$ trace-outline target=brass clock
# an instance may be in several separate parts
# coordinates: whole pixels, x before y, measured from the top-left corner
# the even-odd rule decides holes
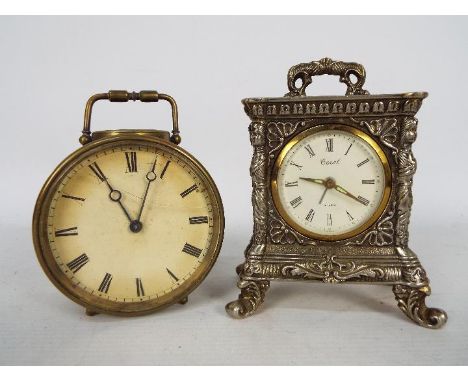
[[[354,282],[387,284],[392,286],[398,305],[406,315],[420,325],[429,328],[439,328],[445,324],[447,316],[443,310],[425,307],[425,297],[430,294],[429,280],[415,253],[408,246],[408,227],[412,203],[412,184],[416,166],[412,145],[416,138],[417,120],[415,116],[427,92],[397,94],[371,95],[363,88],[366,73],[362,65],[324,59],[294,66],[288,72],[289,93],[279,98],[251,98],[243,100],[246,112],[252,121],[249,128],[251,141],[254,150],[251,167],[254,227],[252,239],[245,252],[246,261],[236,269],[240,277],[238,285],[241,290],[239,298],[226,306],[227,313],[236,318],[248,317],[261,305],[271,280],[301,280],[334,283]],[[305,89],[312,81],[313,75],[338,75],[347,86],[346,96],[306,96]]]
[[[224,222],[222,202],[215,184],[205,168],[190,154],[177,145],[181,142],[177,120],[177,105],[170,96],[152,91],[132,92],[110,91],[90,97],[86,107],[84,127],[80,142],[84,145],[65,159],[48,178],[38,197],[33,218],[33,239],[39,261],[47,275],[57,288],[74,301],[84,306],[88,314],[103,313],[122,315],[135,315],[149,313],[176,302],[186,303],[188,294],[194,290],[210,271],[218,255],[223,238]],[[93,104],[102,98],[115,102],[139,101],[146,102],[168,101],[172,107],[173,123],[172,136],[167,131],[147,130],[112,130],[90,133],[90,121]]]

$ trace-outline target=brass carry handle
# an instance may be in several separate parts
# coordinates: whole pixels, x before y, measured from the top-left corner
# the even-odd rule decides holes
[[[160,100],[164,100],[170,103],[172,111],[173,128],[170,140],[174,143],[178,145],[181,141],[180,133],[178,125],[178,111],[176,102],[171,96],[152,91],[128,92],[124,90],[110,90],[109,92],[96,94],[90,97],[86,104],[84,116],[84,124],[81,136],[79,140],[82,145],[88,144],[92,140],[90,127],[92,110],[94,103],[99,100],[108,100],[111,102],[121,102],[136,101],[138,100],[142,102],[157,102]]]
[[[319,75],[336,75],[340,77],[339,80],[347,85],[346,95],[362,95],[370,93],[362,88],[365,82],[366,74],[365,69],[361,64],[349,62],[335,61],[329,58],[324,58],[318,61],[313,61],[309,63],[302,63],[294,66],[289,69],[287,79],[289,91],[286,96],[306,96],[305,90],[308,85],[312,83],[312,77]],[[300,87],[296,87],[296,82],[299,78],[303,81]],[[356,76],[356,81],[352,81],[351,75]]]

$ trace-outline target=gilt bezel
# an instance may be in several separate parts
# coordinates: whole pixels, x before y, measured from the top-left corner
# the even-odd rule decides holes
[[[351,238],[363,232],[373,225],[381,216],[387,206],[391,193],[392,178],[390,166],[387,157],[377,142],[368,135],[360,130],[350,126],[341,124],[327,124],[311,127],[298,134],[287,143],[285,145],[277,157],[272,170],[271,181],[271,189],[273,201],[276,209],[288,225],[298,232],[312,239],[327,241],[337,241]],[[284,160],[290,151],[294,146],[307,137],[325,131],[332,131],[334,130],[345,131],[358,137],[363,140],[374,150],[381,162],[384,170],[384,188],[381,200],[377,208],[369,219],[351,231],[340,234],[332,235],[325,235],[309,230],[292,219],[280,200],[277,176]]]

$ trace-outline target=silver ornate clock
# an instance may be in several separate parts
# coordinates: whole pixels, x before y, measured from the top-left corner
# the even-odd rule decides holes
[[[371,95],[364,89],[365,71],[361,64],[340,62],[325,58],[319,61],[293,66],[288,73],[289,94],[280,98],[251,98],[243,100],[246,112],[252,121],[249,128],[253,154],[251,169],[253,189],[252,197],[254,221],[253,237],[245,252],[245,262],[238,268],[240,297],[226,306],[227,312],[236,319],[251,315],[262,303],[271,280],[302,280],[332,283],[352,282],[388,284],[392,286],[399,307],[410,319],[427,328],[439,328],[445,324],[447,316],[443,310],[425,307],[425,299],[430,293],[429,280],[415,253],[408,246],[408,227],[412,203],[412,184],[417,165],[411,147],[416,138],[417,122],[415,116],[427,94],[423,92],[381,95]],[[338,75],[347,86],[346,96],[320,97],[307,97],[304,90],[312,81],[313,75]]]

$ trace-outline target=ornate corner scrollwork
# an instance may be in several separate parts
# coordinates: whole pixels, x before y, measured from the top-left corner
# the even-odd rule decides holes
[[[267,130],[267,136],[268,146],[270,150],[268,156],[273,157],[275,152],[281,148],[286,138],[294,134],[297,130],[299,126],[305,126],[307,122],[304,121],[295,123],[287,122],[272,122],[268,123]]]
[[[353,120],[358,123],[362,126],[366,127],[369,132],[375,136],[379,137],[381,142],[392,150],[395,155],[398,151],[396,144],[398,140],[398,133],[399,131],[398,126],[397,119],[393,118],[382,118],[378,119],[369,121],[364,120],[362,121]]]
[[[418,284],[428,281],[428,279],[425,270],[420,266],[416,266],[418,267],[404,268],[403,267],[402,274],[404,278],[404,279],[411,283]]]
[[[378,221],[370,231],[359,236],[359,238],[355,240],[347,242],[346,245],[366,245],[368,244],[374,246],[384,246],[393,244],[394,232],[393,217],[395,213],[395,203],[393,203],[392,207],[388,210],[386,216],[382,219]]]
[[[248,260],[244,263],[243,270],[244,274],[249,277],[254,275],[258,276],[267,277],[275,277],[281,273],[281,266],[278,264],[267,263],[263,261],[255,260]]]
[[[262,269],[262,265],[261,262],[253,260],[248,260],[244,263],[243,267],[243,271],[246,276],[250,276],[254,274],[258,274],[260,273]]]
[[[269,213],[270,233],[270,238],[273,243],[278,244],[293,244],[295,243],[311,245],[316,245],[316,242],[308,239],[304,237],[288,226],[286,224],[282,219],[276,216],[273,209],[270,209]]]
[[[341,262],[337,260],[335,255],[325,255],[321,261],[310,261],[299,263],[292,265],[287,265],[282,268],[282,275],[289,277],[299,277],[305,279],[318,279],[328,283],[338,283],[357,278],[366,277],[376,279],[385,279],[387,275],[393,278],[393,269],[386,270],[385,268],[371,265],[359,264],[353,261]]]
[[[421,265],[416,255],[412,250],[407,247],[396,247],[396,253],[397,253],[402,265],[402,276],[403,280],[415,286],[420,286],[429,282],[427,275],[424,269]]]
[[[426,328],[437,329],[443,326],[447,320],[447,315],[445,311],[437,308],[428,308],[425,303],[425,298],[430,295],[430,290],[429,286],[421,288],[414,288],[402,285],[394,285],[393,290],[399,308],[412,320],[419,325]]]

